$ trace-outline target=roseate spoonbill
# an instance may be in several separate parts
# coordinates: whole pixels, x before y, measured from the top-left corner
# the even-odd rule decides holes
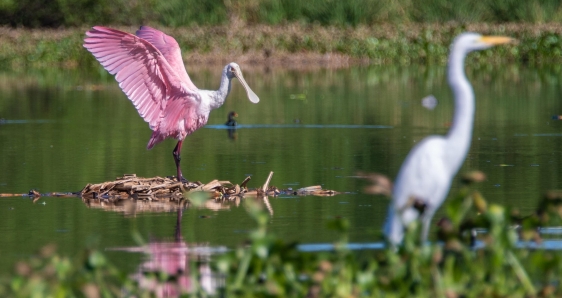
[[[238,116],[238,115],[235,111],[231,111],[228,115],[228,119],[226,123],[224,124],[227,126],[236,126],[237,124],[236,120],[234,118]]]
[[[136,35],[101,26],[96,26],[87,31],[83,46],[90,51],[106,70],[113,75],[121,88],[137,109],[140,116],[148,123],[153,133],[147,145],[147,150],[167,138],[174,138],[178,140],[177,144],[172,152],[177,169],[177,178],[180,182],[184,180],[180,167],[180,154],[183,141],[185,137],[206,124],[211,110],[218,108],[223,104],[231,89],[231,80],[236,77],[245,89],[249,100],[254,103],[259,103],[259,98],[246,83],[241,72],[239,65],[233,62],[226,65],[223,70],[219,89],[215,91],[205,90],[199,90],[191,81],[182,60],[180,47],[174,38],[147,26],[141,26]]]
[[[453,178],[461,167],[470,147],[474,116],[475,104],[473,90],[464,72],[464,61],[467,54],[472,51],[486,49],[496,45],[513,42],[512,38],[499,36],[484,36],[474,33],[463,33],[456,37],[452,44],[448,62],[448,82],[453,92],[455,108],[452,126],[446,136],[429,136],[417,144],[410,152],[403,163],[396,179],[393,191],[393,198],[391,202],[384,228],[384,233],[394,246],[402,242],[405,227],[420,216],[422,221],[422,242],[427,239],[431,219],[446,197],[448,193]],[[416,207],[421,204],[423,208]]]

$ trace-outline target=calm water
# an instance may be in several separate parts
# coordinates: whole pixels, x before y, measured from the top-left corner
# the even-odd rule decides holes
[[[262,185],[270,171],[275,172],[271,183],[281,188],[296,188],[314,185],[346,193],[331,197],[300,197],[284,196],[270,199],[274,214],[270,222],[270,230],[288,240],[297,240],[305,244],[326,243],[336,239],[336,235],[325,228],[325,222],[339,215],[351,221],[350,240],[357,243],[378,242],[388,202],[384,197],[362,194],[367,182],[353,178],[357,171],[377,172],[394,178],[404,158],[413,145],[429,134],[445,134],[451,120],[452,103],[442,67],[411,67],[407,68],[377,67],[302,72],[261,68],[243,69],[245,78],[262,100],[257,106],[248,102],[239,82],[234,82],[233,92],[223,107],[212,112],[208,128],[203,128],[187,138],[182,153],[182,168],[187,179],[205,182],[217,179],[240,183],[248,175],[252,176],[250,187]],[[175,168],[171,154],[175,141],[167,140],[150,151],[145,150],[151,132],[110,76],[104,73],[83,73],[55,70],[42,73],[0,73],[0,118],[7,119],[0,127],[0,193],[26,193],[33,188],[43,193],[79,191],[88,183],[100,183],[128,173],[146,177],[173,175]],[[562,121],[552,119],[553,115],[562,114],[561,76],[558,70],[541,70],[515,66],[467,70],[477,97],[477,110],[472,146],[462,171],[477,169],[485,172],[489,179],[478,186],[489,200],[517,207],[523,212],[531,212],[544,190],[562,188]],[[176,219],[176,213],[144,213],[131,217],[85,206],[80,199],[44,197],[34,204],[26,197],[0,198],[0,268],[5,271],[16,259],[28,256],[47,243],[56,243],[62,252],[73,254],[86,247],[110,248],[136,245],[131,234],[136,231],[147,240],[173,237]],[[182,236],[188,242],[232,247],[244,240],[253,223],[242,207],[232,205],[223,210],[187,209],[182,220]],[[220,68],[190,71],[190,76],[200,88],[211,89],[217,87]],[[239,114],[238,122],[244,125],[235,131],[235,138],[230,138],[227,131],[216,127],[226,121],[226,115],[233,109]],[[138,263],[140,256],[112,251],[108,255],[119,264],[133,269]],[[422,108],[420,99],[429,94],[435,95],[440,104],[432,111]]]

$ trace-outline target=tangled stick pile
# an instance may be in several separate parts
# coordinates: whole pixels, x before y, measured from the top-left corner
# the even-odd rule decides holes
[[[330,190],[324,190],[319,186],[313,186],[301,188],[297,190],[288,189],[284,190],[269,185],[273,172],[271,172],[266,182],[262,187],[254,189],[249,189],[246,185],[251,180],[250,176],[246,177],[240,185],[225,181],[214,180],[208,183],[204,184],[200,182],[179,182],[174,178],[168,177],[164,178],[160,177],[148,178],[137,177],[135,174],[127,174],[114,180],[97,184],[88,184],[80,192],[80,197],[88,199],[132,198],[138,200],[159,200],[163,198],[179,199],[183,199],[185,193],[197,191],[208,192],[212,198],[222,198],[252,196],[275,196],[280,194],[291,195],[306,195],[329,196],[337,194],[337,192]]]

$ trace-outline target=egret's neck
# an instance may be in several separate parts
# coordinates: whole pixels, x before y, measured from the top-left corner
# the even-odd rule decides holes
[[[446,137],[448,142],[447,158],[456,173],[463,163],[469,150],[472,136],[472,131],[474,119],[474,112],[475,108],[474,95],[472,88],[466,77],[464,70],[464,60],[466,53],[452,49],[448,65],[448,75],[449,81],[454,97],[454,113],[452,125]]]
[[[228,78],[227,73],[227,68],[226,66],[223,70],[220,83],[219,89],[215,91],[212,91],[210,95],[211,99],[210,106],[211,109],[215,109],[223,105],[223,104],[231,89],[231,79]]]

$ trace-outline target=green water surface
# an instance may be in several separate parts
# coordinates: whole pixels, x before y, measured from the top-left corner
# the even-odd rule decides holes
[[[270,171],[275,171],[271,184],[284,189],[317,185],[344,193],[331,197],[307,197],[282,196],[270,199],[274,213],[270,221],[270,230],[288,241],[295,240],[304,243],[322,243],[334,241],[337,235],[325,228],[325,222],[336,217],[347,217],[351,222],[350,242],[378,242],[389,201],[382,196],[364,194],[363,189],[368,183],[354,177],[358,171],[376,172],[394,178],[409,150],[426,135],[446,133],[451,120],[453,106],[443,67],[358,67],[340,70],[295,71],[275,68],[245,67],[242,63],[245,79],[262,100],[258,105],[251,104],[237,81],[224,106],[210,113],[209,125],[223,124],[229,111],[235,110],[239,114],[238,123],[251,126],[237,129],[233,140],[224,129],[202,128],[186,139],[182,153],[182,169],[187,179],[207,182],[216,179],[238,183],[251,174],[250,188],[262,185]],[[80,191],[86,184],[111,180],[128,172],[146,177],[174,175],[175,167],[171,152],[176,142],[169,139],[147,152],[146,147],[151,131],[119,88],[113,78],[102,70],[98,74],[54,69],[46,72],[0,73],[0,117],[5,119],[0,126],[0,193],[26,193],[33,188],[43,193]],[[505,66],[486,69],[466,69],[475,90],[477,111],[471,149],[461,172],[479,169],[489,177],[477,187],[490,200],[518,208],[524,213],[532,211],[545,190],[562,188],[562,122],[551,117],[562,113],[560,71],[556,69],[532,69],[521,66]],[[107,248],[136,245],[131,235],[134,230],[146,239],[160,239],[174,236],[176,213],[142,213],[130,218],[121,213],[88,208],[79,198],[45,197],[33,204],[27,196],[0,198],[0,268],[5,271],[17,260],[33,254],[45,244],[56,243],[61,252],[74,254],[88,246]],[[182,235],[187,242],[232,247],[242,243],[254,225],[243,207],[232,204],[228,209],[217,211],[202,208],[185,210],[182,222]],[[189,71],[191,78],[200,89],[217,89],[221,67]],[[117,252],[108,252],[114,262],[133,269],[138,264],[138,256]],[[433,111],[422,107],[420,99],[432,93],[440,102]]]

